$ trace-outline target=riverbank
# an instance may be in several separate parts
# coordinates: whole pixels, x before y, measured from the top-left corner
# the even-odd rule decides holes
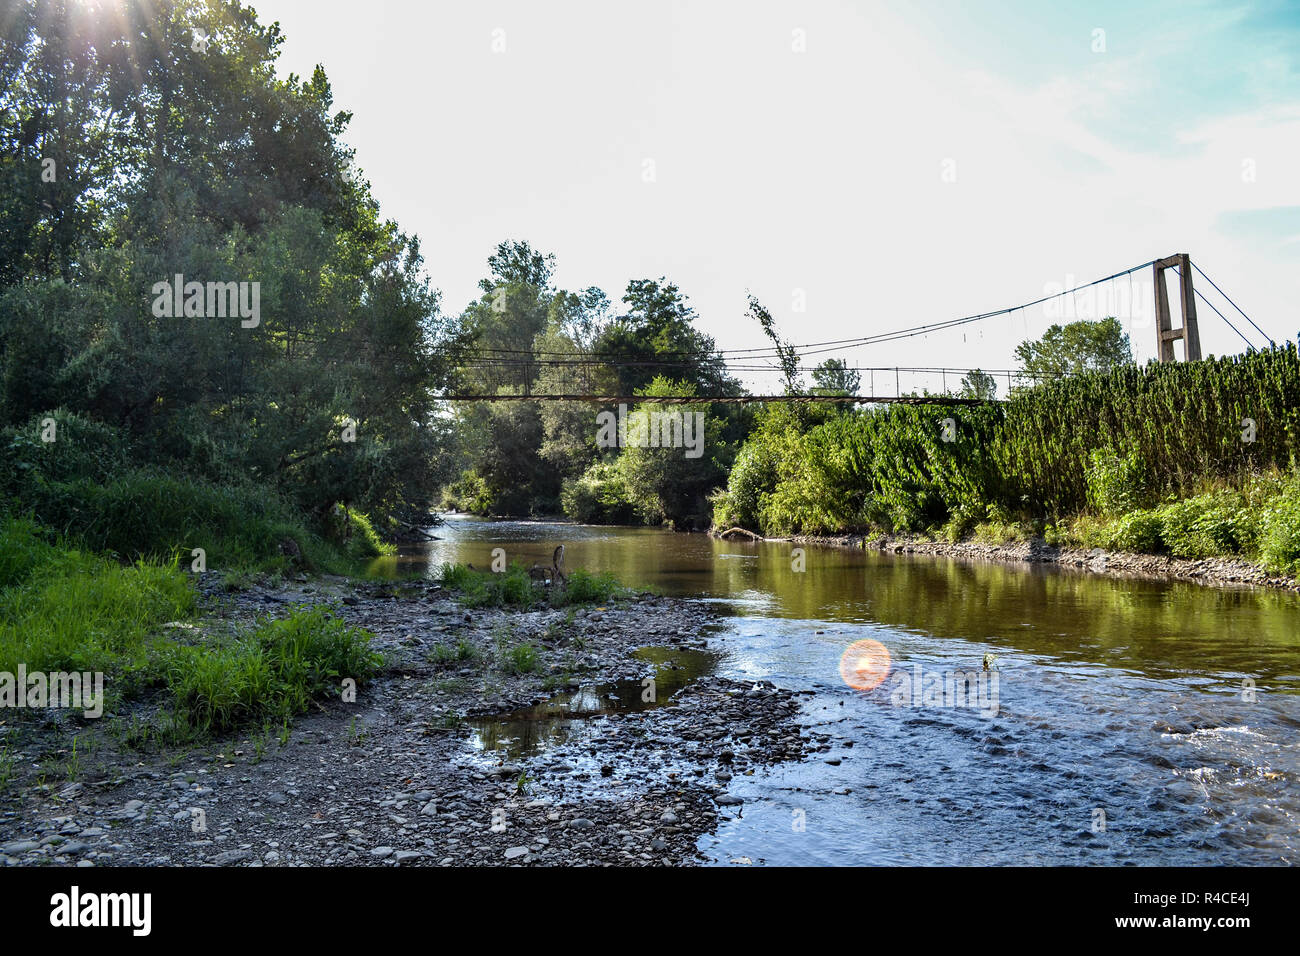
[[[331,605],[348,625],[365,629],[384,661],[376,677],[357,690],[355,702],[327,701],[291,723],[175,747],[146,729],[161,715],[158,698],[134,700],[105,722],[57,712],[3,723],[4,787],[0,799],[0,865],[689,865],[702,861],[695,845],[726,816],[744,808],[727,786],[734,777],[826,747],[825,738],[800,730],[798,695],[771,686],[700,676],[660,701],[647,678],[667,688],[680,659],[701,653],[717,614],[699,602],[647,596],[587,609],[467,609],[455,594],[429,580],[379,583],[329,577],[290,583],[261,582],[230,593],[216,574],[202,577],[199,616],[185,625],[192,643],[284,613],[291,607]],[[635,708],[610,703],[591,716],[576,715],[574,733],[556,732],[550,746],[519,757],[487,747],[481,723],[548,700],[604,697],[629,684],[645,691]]]
[[[949,542],[915,537],[879,535],[842,535],[838,536],[797,536],[772,540],[785,540],[798,544],[873,550],[898,554],[913,554],[956,558],[962,560],[1044,564],[1108,575],[1187,580],[1210,585],[1260,587],[1300,592],[1300,581],[1292,577],[1272,574],[1259,565],[1240,558],[1223,557],[1190,559],[1169,556],[1054,546],[1040,538],[998,544],[976,541]]]

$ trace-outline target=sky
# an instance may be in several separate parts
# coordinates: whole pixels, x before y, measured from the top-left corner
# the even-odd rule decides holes
[[[420,238],[430,279],[453,314],[474,298],[496,244],[518,238],[556,256],[560,288],[601,287],[617,302],[630,279],[667,277],[687,295],[702,328],[726,349],[766,345],[757,324],[745,316],[747,291],[768,305],[785,340],[800,344],[876,334],[1010,306],[1184,251],[1274,340],[1295,340],[1300,320],[1300,2],[981,3],[904,0],[897,2],[488,2],[449,4],[394,0],[262,0],[253,4],[262,20],[283,26],[282,74],[325,68],[339,108],[355,113],[346,139],[385,216]],[[925,336],[833,353],[860,367],[921,366],[1015,368],[1014,346],[1058,321],[1118,315],[1141,362],[1156,353],[1150,269],[1083,296]],[[1246,345],[1207,305],[1197,302],[1204,354],[1239,353]],[[1258,346],[1265,341],[1197,275],[1198,287]],[[754,389],[775,383],[775,372],[744,376]]]

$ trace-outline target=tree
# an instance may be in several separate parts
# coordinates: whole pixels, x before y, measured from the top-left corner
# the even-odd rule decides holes
[[[968,375],[963,377],[959,394],[961,397],[985,400],[995,399],[997,395],[997,386],[993,377],[979,369],[973,369]]]
[[[661,377],[655,378],[641,393],[645,400],[629,412],[629,418],[635,420],[644,415],[681,416],[683,441],[688,433],[696,445],[696,454],[686,447],[650,447],[650,437],[645,446],[630,443],[618,458],[617,467],[629,500],[638,515],[649,524],[667,520],[678,530],[707,527],[710,523],[708,496],[717,487],[724,484],[735,450],[724,441],[722,420],[709,414],[707,404],[663,404],[655,399],[671,397],[691,398],[696,393],[693,386]],[[629,437],[634,430],[629,424]]]
[[[488,260],[490,274],[479,282],[480,298],[468,306],[462,316],[462,323],[467,331],[471,348],[479,351],[481,358],[491,360],[490,366],[481,361],[468,361],[461,368],[461,390],[494,395],[503,385],[529,394],[539,370],[532,348],[535,338],[547,330],[552,301],[556,294],[551,282],[555,261],[554,255],[540,253],[524,241],[503,241]]]
[[[650,385],[663,368],[668,368],[672,379],[695,386],[696,393],[738,395],[741,391],[739,383],[729,375],[712,338],[693,327],[696,314],[676,285],[662,277],[658,280],[643,279],[630,281],[622,300],[629,308],[605,329],[597,344],[598,355],[616,370],[621,394],[631,395]]]
[[[590,352],[607,320],[608,299],[600,289],[590,288],[581,293],[559,292],[552,300],[547,332],[537,337],[535,348],[540,367],[535,386],[539,394],[608,394],[618,387],[612,370],[591,360]],[[564,478],[577,478],[597,457],[593,419],[595,409],[585,402],[547,402],[540,405],[544,437],[540,450],[541,457],[552,464]]]
[[[1024,372],[1037,377],[1052,377],[1089,371],[1106,371],[1119,366],[1133,364],[1130,341],[1121,324],[1114,316],[1096,322],[1081,320],[1064,325],[1053,324],[1039,341],[1024,341],[1014,349]]]
[[[341,141],[351,114],[333,111],[329,79],[318,67],[309,80],[277,77],[280,28],[260,24],[251,8],[225,0],[118,0],[111,4],[53,0],[8,0],[0,14],[0,425],[60,406],[116,429],[138,463],[217,480],[255,480],[279,487],[319,516],[338,501],[383,516],[425,509],[447,469],[445,422],[436,415],[435,394],[448,383],[447,347],[457,338],[425,276],[417,242],[381,217],[367,185],[347,175],[352,153]],[[260,316],[252,327],[226,317],[163,317],[148,309],[150,287],[178,273],[188,282],[234,284],[258,289]],[[211,36],[210,46],[198,44],[198,24]]]
[[[860,384],[860,373],[848,368],[844,359],[826,359],[813,370],[812,377],[816,384],[813,390],[814,394],[823,395],[856,395]]]
[[[781,370],[786,395],[799,394],[802,390],[802,383],[800,375],[800,357],[794,345],[782,341],[777,332],[774,318],[753,294],[748,294],[748,308],[747,315],[757,321],[765,335],[772,341]]]

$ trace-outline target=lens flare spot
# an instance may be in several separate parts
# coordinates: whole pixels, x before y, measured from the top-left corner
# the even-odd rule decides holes
[[[869,639],[854,641],[844,652],[839,663],[840,676],[848,686],[864,691],[873,689],[883,682],[888,675],[891,667],[891,659],[888,649],[880,642]]]

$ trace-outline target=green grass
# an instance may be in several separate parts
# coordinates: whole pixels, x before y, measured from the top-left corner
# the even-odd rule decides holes
[[[536,671],[540,662],[537,649],[530,643],[526,642],[514,646],[505,651],[502,661],[502,669],[514,675],[530,674]]]
[[[343,679],[351,678],[361,684],[370,678],[382,663],[380,656],[369,649],[370,634],[343,622],[328,607],[297,607],[285,618],[264,621],[252,634],[220,648],[178,647],[168,666],[168,681],[176,700],[177,714],[189,725],[202,733],[223,733],[253,722],[281,721],[306,711],[313,701],[341,695]]]
[[[129,565],[51,544],[30,519],[0,520],[0,670],[14,673],[21,662],[29,671],[87,671],[104,673],[108,711],[150,687],[162,687],[170,694],[173,710],[158,726],[141,726],[136,717],[122,736],[124,744],[145,746],[150,739],[184,741],[199,735],[227,732],[249,721],[283,721],[306,710],[310,702],[339,694],[344,677],[366,682],[382,661],[369,647],[369,634],[340,620],[329,607],[296,607],[284,618],[263,620],[250,632],[224,641],[201,636],[198,643],[182,643],[179,631],[162,629],[161,624],[192,618],[197,605],[191,576],[173,562],[162,565],[141,560]]]
[[[453,663],[470,662],[476,660],[479,656],[479,650],[473,643],[466,638],[462,637],[453,645],[437,645],[426,655],[430,663],[443,666]]]
[[[529,607],[544,603],[556,608],[574,605],[603,604],[630,594],[608,571],[594,574],[581,569],[570,572],[564,584],[547,589],[534,584],[523,565],[513,564],[505,571],[498,573],[480,572],[461,565],[444,564],[440,570],[439,580],[443,587],[456,592],[461,603],[470,607]]]
[[[161,474],[142,469],[120,472],[102,483],[83,477],[54,480],[41,476],[29,477],[9,503],[0,500],[0,514],[7,510],[48,528],[84,550],[129,560],[142,559],[167,562],[178,558],[188,570],[197,547],[203,549],[208,570],[227,572],[272,571],[358,572],[365,563],[395,550],[381,541],[365,514],[337,511],[315,526],[291,504],[273,492],[251,484],[219,484],[200,479]],[[0,558],[0,587],[9,572]]]
[[[124,565],[78,551],[42,545],[37,529],[29,521],[9,519],[0,521],[0,557],[9,571],[8,586],[0,590],[0,670],[13,672],[21,662],[31,671],[102,671],[113,676],[112,690],[120,693],[152,678],[149,672],[151,636],[162,623],[193,616],[196,596],[186,575],[174,565],[145,564]]]

